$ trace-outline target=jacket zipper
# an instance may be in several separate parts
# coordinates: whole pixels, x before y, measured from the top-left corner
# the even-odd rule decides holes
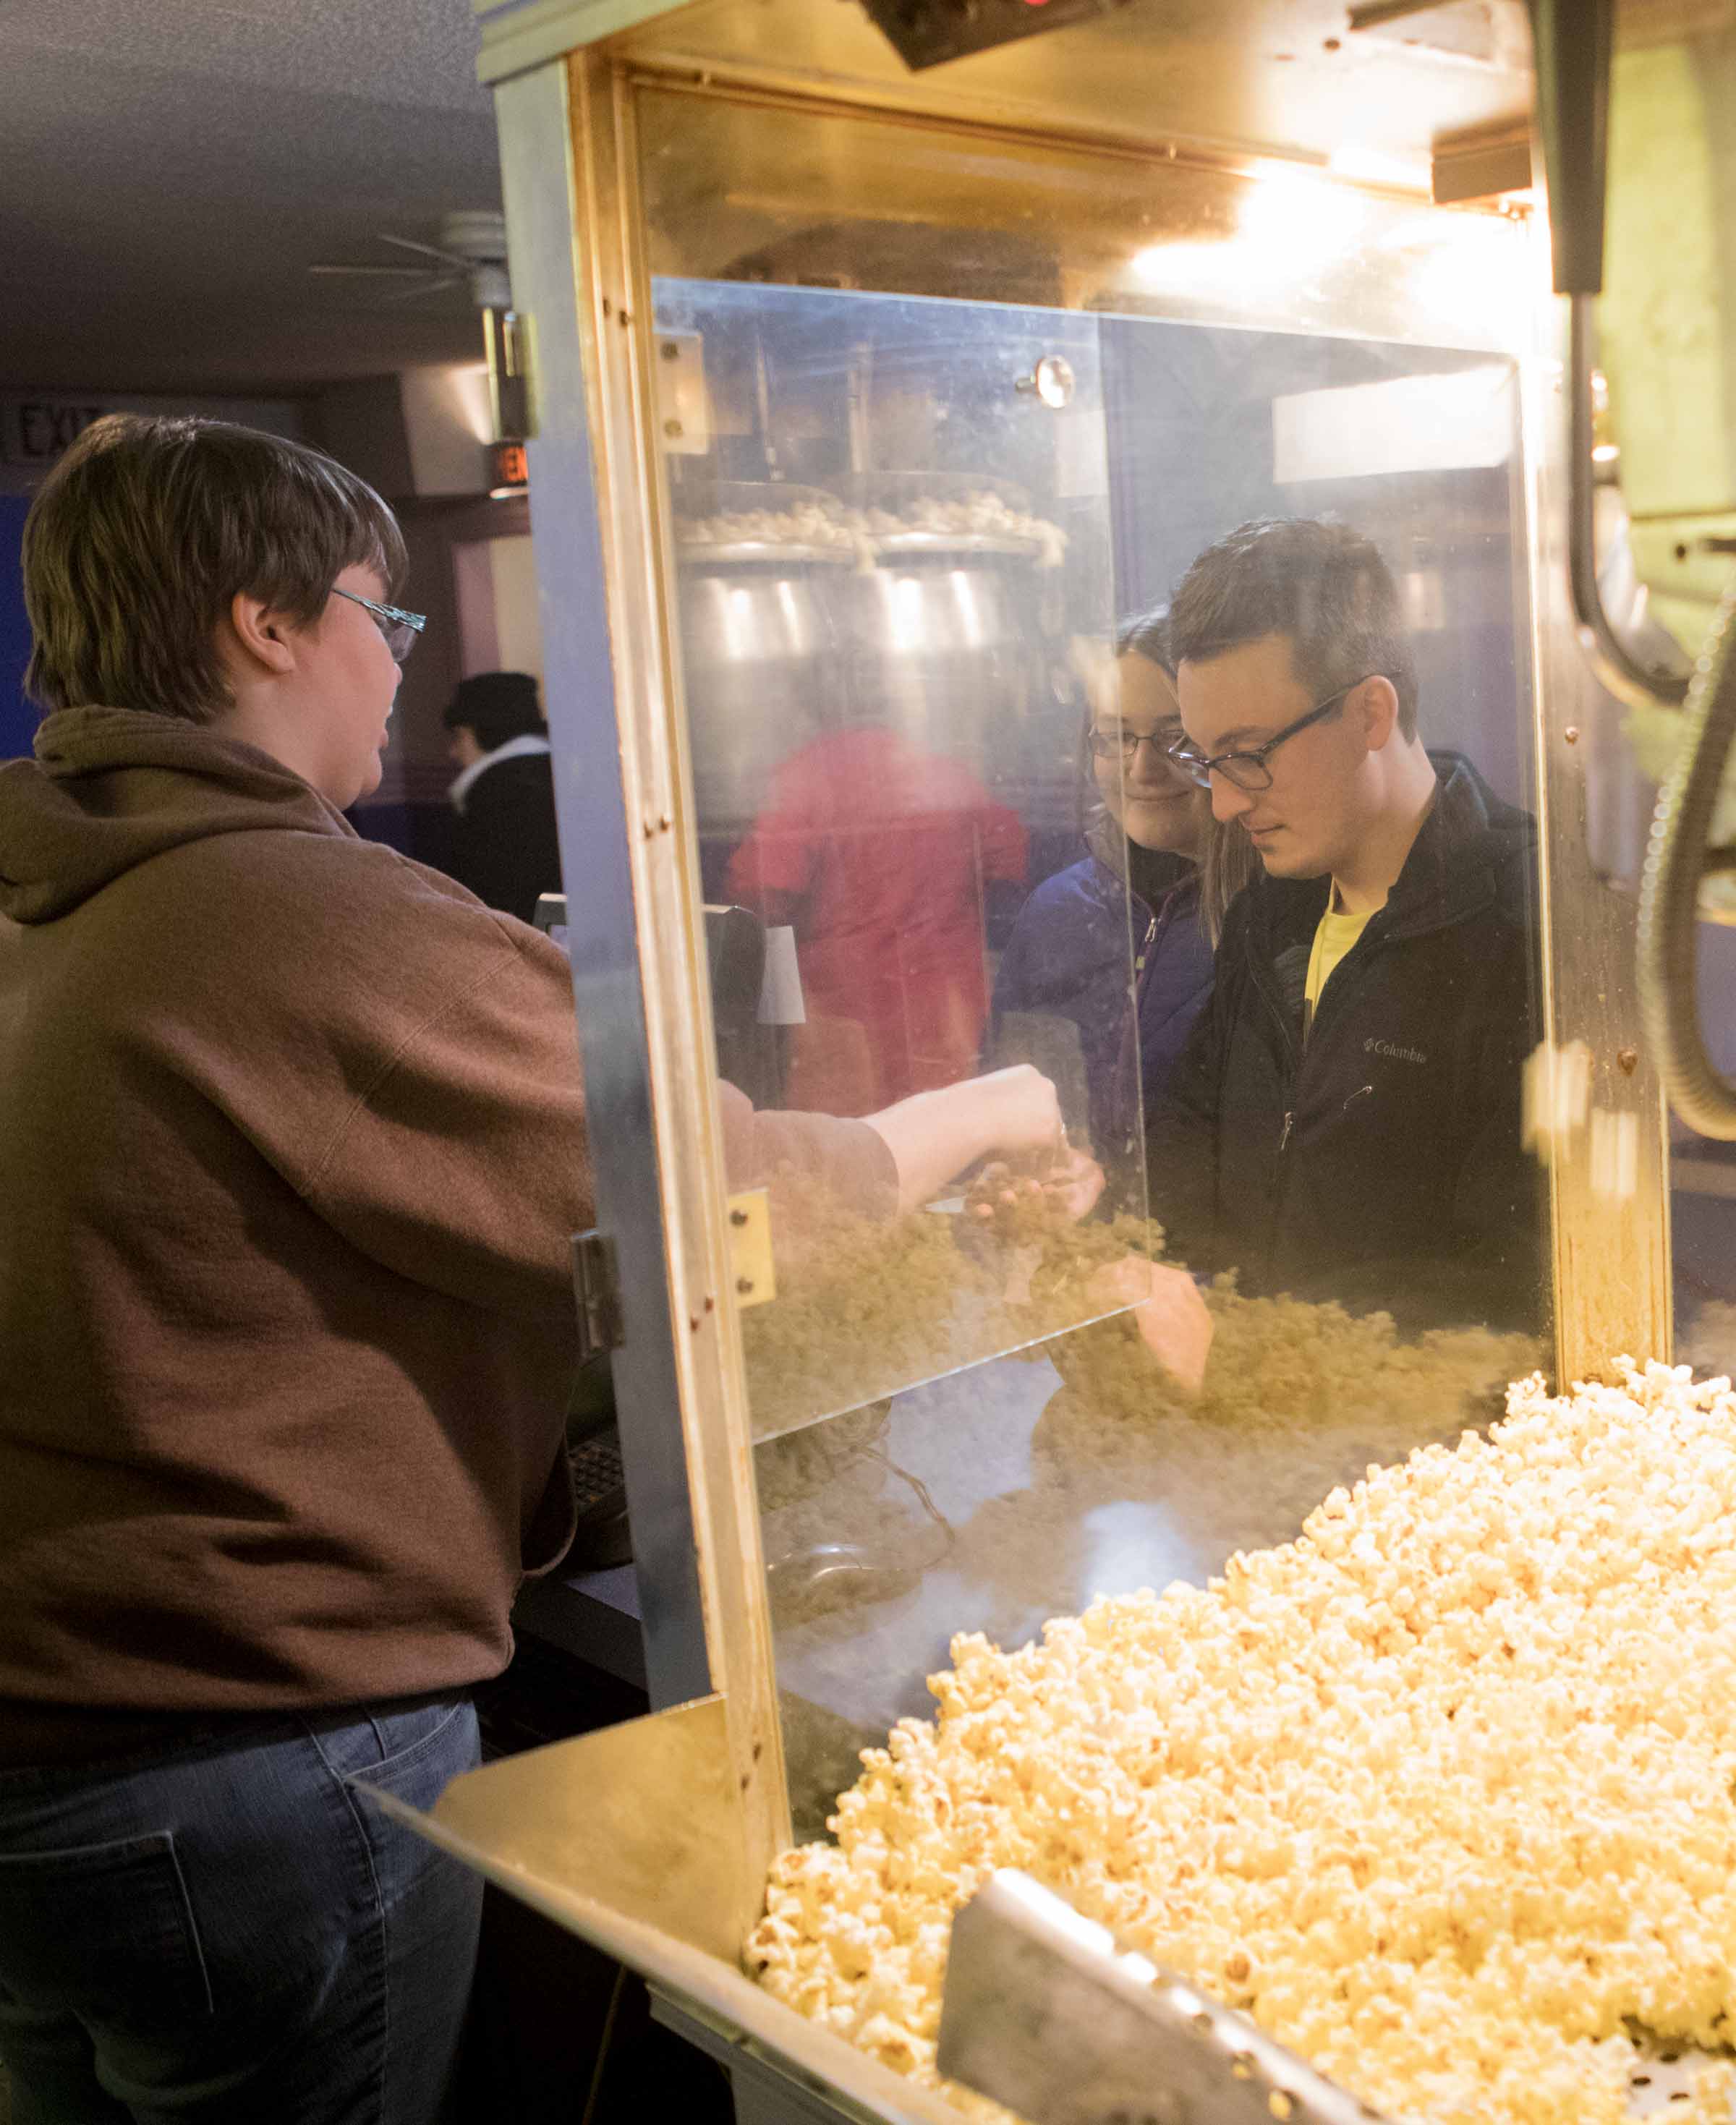
[[[1281,1032],[1291,1072],[1290,1104],[1284,1113],[1281,1133],[1274,1155],[1271,1182],[1271,1239],[1266,1264],[1266,1278],[1268,1284],[1275,1278],[1287,1163],[1286,1156],[1300,1105],[1300,1079],[1308,1043],[1300,1048],[1281,1009],[1256,968],[1252,978]],[[1342,1113],[1366,1093],[1372,1095],[1372,1086],[1365,1086],[1352,1094],[1344,1102]],[[1318,1006],[1309,1031],[1310,1039],[1319,1033],[1319,1010]],[[1376,948],[1385,940],[1377,935]]]
[[[1253,982],[1280,1032],[1290,1079],[1290,1093],[1292,1104],[1284,1114],[1281,1133],[1273,1157],[1271,1186],[1272,1205],[1271,1228],[1275,1243],[1285,1153],[1294,1125],[1295,1113],[1295,1102],[1300,1082],[1300,1054],[1294,1034],[1281,1006],[1256,967],[1252,971]],[[1268,1250],[1267,1271],[1271,1270],[1272,1250]]]
[[[1131,1159],[1138,1145],[1143,1108],[1139,1025],[1139,1001],[1147,964],[1159,928],[1159,915],[1152,912],[1135,958],[1130,996],[1131,1007],[1128,1033],[1117,1058],[1116,1095],[1121,1115],[1132,1119],[1122,1133],[1123,1158]]]

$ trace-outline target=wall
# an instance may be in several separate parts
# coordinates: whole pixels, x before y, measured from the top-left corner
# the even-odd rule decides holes
[[[446,793],[455,770],[447,756],[443,713],[459,678],[480,670],[519,667],[540,674],[540,645],[535,635],[535,587],[529,568],[528,504],[517,497],[504,502],[394,502],[408,549],[409,566],[399,601],[428,615],[428,625],[407,662],[392,720],[393,738],[380,789],[351,815],[359,831],[441,869],[450,853],[451,815]]]
[[[23,697],[23,679],[30,648],[30,634],[25,612],[18,558],[23,525],[29,503],[29,496],[0,493],[0,759],[29,752],[36,720],[35,711]]]

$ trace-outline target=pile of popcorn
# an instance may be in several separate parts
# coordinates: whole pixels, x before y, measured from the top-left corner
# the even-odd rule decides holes
[[[982,490],[951,502],[926,497],[911,503],[898,516],[882,509],[849,513],[872,535],[889,536],[915,532],[947,536],[975,536],[1035,540],[1045,548],[1064,545],[1064,535],[1054,524],[1012,506],[993,491]]]
[[[897,513],[879,507],[865,510],[804,498],[784,511],[756,510],[678,521],[677,539],[687,547],[750,544],[828,549],[855,553],[860,563],[873,566],[880,539],[917,534],[958,538],[984,537],[1036,542],[1045,565],[1060,565],[1066,542],[1064,533],[1055,524],[1010,505],[995,492],[982,489],[951,501],[922,497]]]
[[[858,544],[858,535],[840,510],[805,500],[785,511],[734,511],[712,516],[678,520],[677,528],[678,541],[689,545],[757,544],[851,549]]]
[[[1694,1385],[1688,1368],[1623,1364],[1623,1382],[1552,1398],[1536,1375],[1509,1390],[1506,1421],[1336,1489],[1285,1546],[1235,1557],[1210,1585],[1103,1599],[1012,1655],[973,1635],[954,1640],[952,1669],[932,1679],[938,1722],[903,1721],[837,1806],[835,1844],[801,1846],[778,1860],[748,1960],[773,1993],[893,2066],[931,2083],[951,1914],[995,1867],[1021,1867],[1149,1957],[1231,2004],[1361,2099],[1391,2115],[1451,2125],[1616,2125],[1654,2056],[1736,2047],[1736,1402],[1727,1378]],[[1668,2107],[1674,2118],[1724,2125],[1736,2071],[1715,2059]],[[948,2090],[970,2117],[1006,2117],[981,2098]]]

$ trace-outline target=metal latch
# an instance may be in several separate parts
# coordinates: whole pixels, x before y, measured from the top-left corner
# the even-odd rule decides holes
[[[611,1237],[594,1227],[574,1235],[571,1242],[574,1287],[578,1308],[581,1363],[620,1347],[623,1340],[619,1282],[615,1245]]]
[[[734,1194],[728,1199],[728,1220],[733,1288],[738,1308],[762,1304],[776,1297],[768,1196],[764,1188]]]
[[[484,308],[482,313],[493,434],[494,442],[522,441],[537,435],[531,321],[528,314],[507,305]]]

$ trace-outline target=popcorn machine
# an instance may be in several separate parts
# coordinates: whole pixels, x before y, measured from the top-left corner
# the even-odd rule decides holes
[[[1232,1553],[1287,1540],[1336,1483],[1487,1420],[1502,1382],[1540,1367],[1565,1385],[1628,1355],[1667,1359],[1682,1303],[1722,1333],[1717,1289],[1672,1294],[1672,1144],[1634,975],[1634,829],[1653,793],[1620,729],[1621,700],[1653,695],[1628,549],[1591,521],[1612,443],[1583,330],[1553,294],[1546,187],[1531,142],[1540,65],[1564,188],[1602,106],[1517,0],[477,0],[501,130],[541,610],[578,1009],[617,1345],[613,1355],[654,1714],[461,1780],[427,1833],[651,1977],[685,2027],[734,2061],[743,2114],[954,2118],[955,2107],[752,1984],[740,1964],[775,1854],[820,1830],[861,1750],[923,1711],[955,1632],[1013,1646],[1106,1595],[1215,1580]],[[767,1174],[776,1284],[738,1251],[759,1222],[726,1165],[702,935],[707,903],[752,906],[795,970],[769,1105],[851,1119],[1023,1058],[1053,1077],[1075,1137],[1088,1127],[1090,1053],[1065,1013],[1001,1008],[997,973],[1019,898],[1077,863],[1084,807],[1117,802],[1081,741],[1122,621],[1162,604],[1196,551],[1247,518],[1327,514],[1355,523],[1387,556],[1416,653],[1424,736],[1536,822],[1533,991],[1513,1048],[1549,1062],[1537,1206],[1512,1214],[1512,1278],[1544,1264],[1547,1317],[1461,1322],[1418,1340],[1389,1314],[1219,1288],[1215,1385],[1190,1403],[1106,1350],[1125,1307],[1103,1219],[996,1246],[973,1237],[968,1180],[886,1228]],[[1729,1167],[1678,1142],[1673,1170],[1696,1260],[1719,1251]],[[1616,118],[1630,82],[1667,66],[1680,8],[1624,8]],[[1142,918],[1125,877],[1110,928],[1112,984],[1136,981]],[[1139,1160],[1122,1177],[1119,1235],[1163,1209]],[[1653,519],[1637,508],[1630,544],[1657,582]],[[1611,330],[1608,388],[1627,403]],[[1427,1061],[1399,1042],[1380,1067]]]

